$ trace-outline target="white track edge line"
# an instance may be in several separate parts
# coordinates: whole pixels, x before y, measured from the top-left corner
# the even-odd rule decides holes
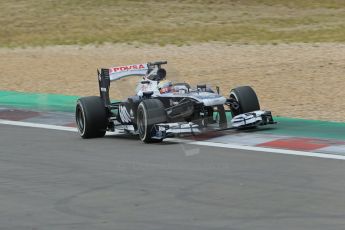
[[[212,147],[219,147],[224,148],[244,150],[251,151],[257,151],[261,152],[274,153],[286,155],[293,155],[300,156],[313,157],[327,159],[345,160],[345,156],[342,155],[328,154],[312,152],[301,151],[282,149],[269,148],[263,147],[249,146],[233,144],[218,143],[214,142],[202,141],[194,141],[175,138],[170,138],[166,140],[169,141],[182,143],[196,145]],[[26,122],[18,121],[12,121],[0,119],[0,124],[28,127],[48,129],[66,131],[77,132],[77,129],[72,127],[68,127],[53,125],[42,124]]]
[[[234,149],[244,150],[251,151],[256,151],[269,153],[273,153],[285,155],[293,155],[298,156],[313,157],[327,159],[345,160],[345,156],[341,155],[331,154],[313,152],[301,151],[284,149],[280,149],[264,147],[250,146],[234,144],[219,143],[215,142],[201,141],[194,141],[181,139],[173,138],[169,138],[168,141],[183,143],[188,144],[199,145],[201,146],[216,147]]]
[[[341,155],[330,154],[313,152],[302,151],[283,149],[268,148],[264,147],[250,146],[244,146],[233,144],[218,143],[212,142],[203,142],[197,141],[190,144],[192,144],[204,146],[208,146],[226,148],[244,150],[253,151],[257,151],[269,153],[273,153],[287,155],[303,156],[308,157],[314,157],[319,158],[330,159],[345,160],[345,156]]]
[[[13,121],[0,119],[0,124],[10,125],[17,126],[28,127],[39,128],[48,129],[65,131],[69,131],[76,132],[77,130],[76,128],[70,127],[61,126],[44,124],[35,123],[18,121]]]

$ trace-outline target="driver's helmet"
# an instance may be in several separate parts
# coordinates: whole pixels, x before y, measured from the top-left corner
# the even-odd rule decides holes
[[[165,81],[160,81],[158,85],[159,92],[162,94],[168,93],[172,92],[172,82],[167,80],[163,80]]]

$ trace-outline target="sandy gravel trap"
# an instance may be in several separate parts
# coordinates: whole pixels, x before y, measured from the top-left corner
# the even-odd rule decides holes
[[[73,95],[98,95],[96,72],[97,68],[159,60],[168,60],[168,78],[174,81],[186,81],[192,84],[203,83],[220,86],[222,94],[227,95],[232,87],[243,85],[251,85],[257,92],[263,109],[273,110],[273,115],[337,121],[345,121],[344,113],[345,103],[344,79],[345,65],[345,44],[326,44],[293,44],[271,45],[244,45],[202,44],[178,47],[174,46],[154,46],[144,45],[140,47],[126,45],[82,46],[58,46],[42,48],[10,49],[0,49],[0,90],[11,90],[33,92],[55,93]],[[135,79],[112,88],[112,96],[121,98],[134,92],[133,86]]]

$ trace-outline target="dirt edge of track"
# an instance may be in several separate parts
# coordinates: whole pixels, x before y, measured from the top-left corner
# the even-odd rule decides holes
[[[311,119],[338,121],[345,121],[343,114],[345,91],[342,90],[345,84],[343,78],[345,67],[345,44],[293,44],[271,45],[239,45],[211,44],[207,43],[181,47],[171,46],[162,47],[145,45],[141,47],[126,45],[82,46],[58,46],[42,48],[10,49],[0,49],[1,90],[12,90],[25,92],[56,93],[81,96],[98,94],[98,90],[95,72],[95,68],[165,59],[169,60],[168,71],[168,78],[174,81],[187,81],[193,84],[204,82],[220,86],[222,93],[226,96],[231,88],[241,85],[250,85],[254,87],[259,96],[262,108],[272,110],[275,115]],[[133,93],[132,87],[128,87],[134,82],[126,82],[117,89],[113,87],[113,97],[120,97],[124,95]]]

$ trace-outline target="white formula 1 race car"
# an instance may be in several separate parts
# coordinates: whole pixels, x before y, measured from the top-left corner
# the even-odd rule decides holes
[[[159,61],[150,63],[123,66],[98,70],[98,75],[100,96],[85,97],[78,99],[75,111],[77,127],[82,138],[92,138],[105,136],[106,131],[118,131],[139,136],[142,141],[146,143],[160,142],[164,139],[175,135],[189,133],[193,134],[202,133],[210,130],[241,129],[255,127],[274,123],[271,112],[260,110],[259,102],[256,94],[250,86],[241,86],[231,90],[228,98],[220,95],[218,86],[215,91],[204,84],[198,85],[194,88],[187,83],[173,83],[166,80],[166,70],[161,67],[167,61]],[[136,94],[123,101],[117,102],[111,102],[109,95],[110,83],[131,76],[140,76],[141,79],[136,88]],[[227,117],[231,112],[232,118],[229,125]]]

